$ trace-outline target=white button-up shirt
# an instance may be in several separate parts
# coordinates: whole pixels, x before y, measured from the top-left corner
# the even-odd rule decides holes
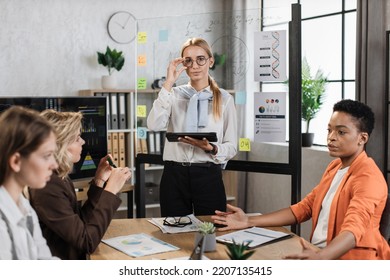
[[[37,215],[26,198],[25,199],[21,193],[19,207],[14,201],[6,189],[1,185],[0,190],[0,259],[4,259],[8,260],[15,259],[26,260],[49,259],[59,259],[52,256],[52,255],[40,228]]]
[[[220,89],[222,98],[221,107],[221,117],[218,121],[214,119],[211,100],[209,103],[208,125],[203,128],[199,128],[197,132],[217,132],[218,142],[214,143],[218,148],[218,152],[216,155],[206,154],[203,150],[188,144],[182,143],[165,141],[163,157],[164,161],[189,162],[194,162],[198,163],[211,162],[217,164],[226,164],[228,160],[234,157],[237,151],[237,115],[233,96],[223,89]],[[171,93],[163,87],[160,91],[147,118],[147,124],[149,129],[155,131],[167,130],[169,132],[184,132],[186,115],[189,99],[185,98],[179,94],[179,87],[173,87]],[[204,89],[210,92],[210,86]]]

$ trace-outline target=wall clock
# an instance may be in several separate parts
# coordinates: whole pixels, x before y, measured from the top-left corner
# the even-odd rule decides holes
[[[136,20],[134,16],[130,13],[125,11],[120,11],[113,14],[109,19],[107,25],[107,29],[108,33],[112,40],[118,43],[122,44],[126,44],[131,42],[135,39],[136,33]]]

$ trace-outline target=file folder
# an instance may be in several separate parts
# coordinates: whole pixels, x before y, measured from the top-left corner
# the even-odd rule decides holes
[[[124,132],[120,132],[118,133],[119,143],[119,167],[126,167],[126,157],[125,140],[125,134]]]
[[[110,103],[111,105],[109,93],[101,93],[101,97],[102,96],[106,97],[106,107],[107,123],[107,129],[111,129],[111,108],[109,107],[111,107]],[[97,92],[96,95],[98,94]]]
[[[119,166],[119,139],[117,131],[110,134],[112,134],[112,155],[114,163],[117,166]]]
[[[111,111],[111,129],[117,129],[119,128],[118,121],[118,104],[117,93],[110,93],[110,97]]]
[[[155,152],[159,154],[161,153],[161,135],[160,131],[156,131],[155,133],[154,131],[155,137]]]
[[[147,133],[148,149],[149,153],[155,153],[155,136],[153,131],[148,131]]]
[[[118,103],[119,111],[119,129],[125,129],[127,128],[127,124],[126,103],[126,94],[124,93],[119,93],[119,99]]]
[[[112,136],[111,133],[107,133],[107,154],[112,154],[112,138],[111,140]]]

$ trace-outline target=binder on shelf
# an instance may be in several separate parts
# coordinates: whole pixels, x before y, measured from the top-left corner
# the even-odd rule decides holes
[[[164,149],[164,147],[166,139],[166,131],[160,131],[160,145],[161,153],[163,153]]]
[[[155,133],[154,131],[155,139],[155,152],[159,154],[161,153],[161,135],[160,131],[156,131]]]
[[[142,142],[141,140],[143,139],[136,139],[136,147],[135,151],[136,149],[136,154],[143,153],[142,148]]]
[[[119,140],[118,133],[116,132],[112,132],[112,155],[114,163],[117,166],[119,166]]]
[[[126,100],[126,94],[124,93],[118,93],[119,98],[118,102],[119,112],[119,129],[126,129],[127,127],[127,122],[126,105],[127,105]]]
[[[125,140],[125,134],[124,132],[120,132],[118,133],[119,149],[119,167],[126,167],[126,157]]]
[[[110,132],[108,132],[107,135],[107,152],[108,154],[112,154],[112,136]]]
[[[147,140],[145,139],[140,139],[141,141],[141,145],[142,153],[147,154],[148,152],[148,147]]]
[[[118,121],[118,104],[117,93],[110,93],[110,97],[111,121],[111,129],[117,129],[119,128]]]
[[[148,131],[147,134],[147,139],[148,149],[149,153],[154,153],[156,152],[155,147],[155,133],[152,131]]]
[[[142,153],[142,145],[141,140],[139,137],[138,139],[137,130],[134,134],[134,147],[135,155],[140,154],[138,153]]]
[[[140,139],[141,141],[142,152],[143,154],[147,154],[148,152],[148,148],[147,139]],[[148,163],[146,163],[144,164],[145,168],[150,166],[150,164]]]

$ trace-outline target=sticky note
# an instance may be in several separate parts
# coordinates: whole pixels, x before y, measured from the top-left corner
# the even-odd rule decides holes
[[[137,117],[146,117],[146,114],[147,110],[146,105],[137,105]]]
[[[241,105],[246,104],[246,92],[240,91],[239,91],[235,93],[235,104]]]
[[[239,141],[239,151],[248,151],[252,150],[250,148],[250,139],[248,138],[240,138]]]
[[[159,40],[160,42],[167,41],[168,41],[168,30],[160,30],[159,33]]]
[[[147,128],[143,127],[138,127],[137,130],[137,138],[140,139],[147,139]]]
[[[147,32],[138,32],[138,37],[137,35],[138,41],[139,44],[143,44],[147,43]]]
[[[147,85],[147,82],[145,78],[138,78],[137,83],[137,89],[146,89]]]
[[[146,66],[146,55],[142,54],[143,55],[139,55],[137,61],[138,66]]]

